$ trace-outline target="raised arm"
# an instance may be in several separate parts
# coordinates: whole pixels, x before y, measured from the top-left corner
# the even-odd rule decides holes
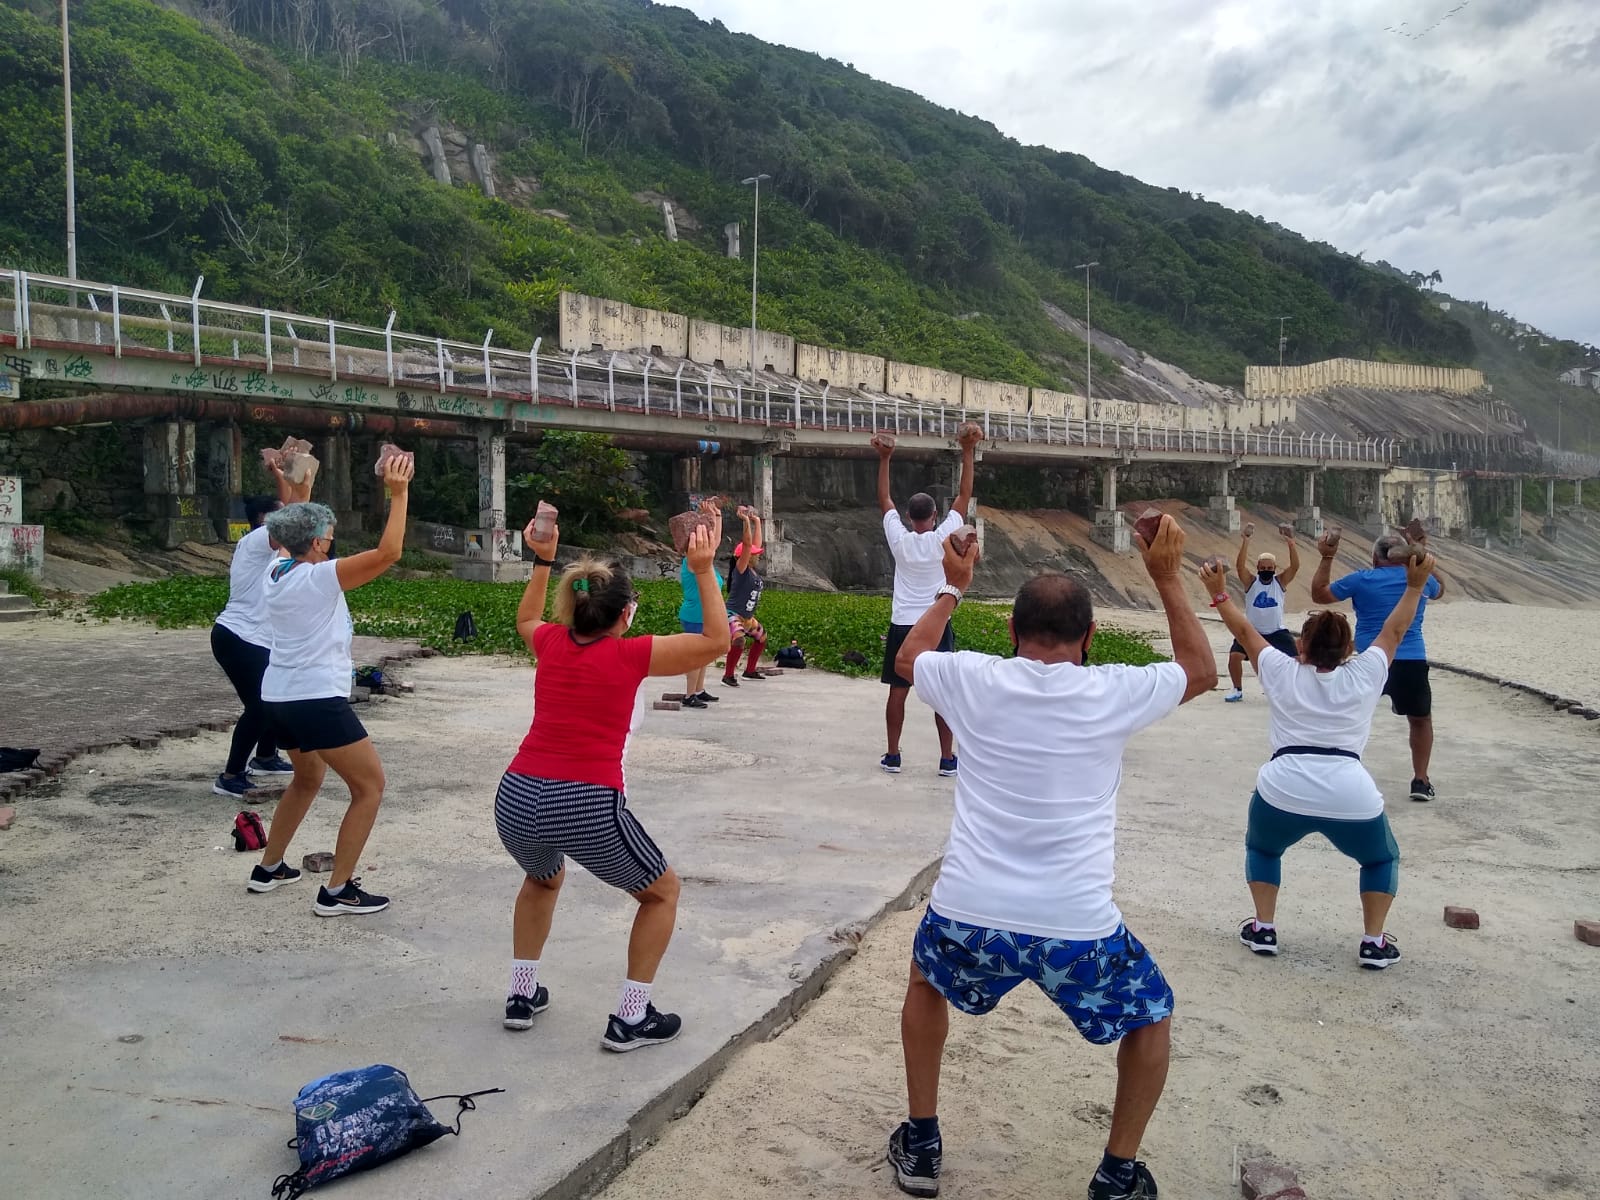
[[[1314,602],[1320,604],[1330,604],[1337,603],[1338,599],[1332,592],[1330,586],[1332,564],[1338,545],[1338,538],[1332,532],[1326,532],[1316,541],[1320,558],[1311,582],[1311,594]]]
[[[374,549],[337,559],[336,566],[337,576],[342,590],[349,591],[375,579],[399,561],[402,553],[406,526],[409,485],[414,475],[414,463],[408,459],[391,459],[385,466],[383,481],[390,495],[390,511],[378,545]]]
[[[743,551],[736,561],[737,570],[741,572],[748,570],[754,557],[754,552],[760,545],[760,519],[741,514]]]
[[[982,439],[982,427],[970,422],[963,426],[959,433],[959,441],[962,453],[960,482],[958,494],[954,502],[954,507],[964,521],[968,519],[972,501],[975,482],[975,449]]]
[[[1220,561],[1208,560],[1201,565],[1199,573],[1202,584],[1228,630],[1244,649],[1253,667],[1257,665],[1260,653],[1269,647],[1269,643],[1250,625],[1243,612],[1233,601],[1226,588],[1226,564]]]
[[[890,494],[890,459],[893,453],[894,446],[875,442],[874,447],[879,455],[879,466],[877,480],[877,497],[881,513],[886,514],[894,510],[895,506]]]
[[[1240,543],[1235,563],[1235,573],[1242,586],[1247,586],[1251,574],[1249,558],[1249,547],[1250,539],[1254,532],[1255,526],[1253,522],[1246,522],[1242,529]]]
[[[719,515],[711,528],[699,526],[692,531],[685,557],[698,589],[704,621],[702,627],[704,632],[657,636],[652,639],[649,674],[653,676],[682,675],[706,665],[730,648],[728,621],[719,615],[723,612],[721,596],[714,568],[714,555],[721,541],[721,519]]]
[[[1279,573],[1278,582],[1286,589],[1297,576],[1300,566],[1300,561],[1297,542],[1291,529],[1285,536],[1289,561],[1288,570]]]
[[[516,616],[516,630],[530,651],[535,653],[534,636],[536,630],[544,623],[549,580],[559,542],[559,525],[554,523],[549,538],[540,542],[534,538],[537,514],[528,523],[523,532],[523,540],[535,554],[534,567],[519,604]]]
[[[1415,552],[1406,565],[1407,587],[1387,618],[1381,631],[1372,644],[1383,650],[1390,662],[1394,660],[1398,647],[1414,621],[1423,592],[1436,564],[1436,558],[1420,544],[1414,544]]]
[[[922,654],[936,651],[944,632],[959,602],[960,598],[944,593],[936,596],[934,601],[905,637],[895,659],[895,671],[904,679],[915,679],[915,661]],[[974,540],[963,555],[956,547],[953,533],[943,542],[943,566],[946,583],[963,593],[970,587],[979,555],[979,548]]]
[[[278,463],[268,464],[267,469],[274,478],[278,498],[281,504],[286,505],[293,503],[309,501],[315,476],[315,469],[308,471],[305,478],[299,485],[289,480]]]
[[[1134,536],[1167,616],[1175,661],[1184,668],[1189,681],[1181,704],[1212,690],[1218,677],[1215,657],[1203,628],[1186,593],[1181,574],[1184,538],[1182,530],[1170,515],[1163,515],[1152,544],[1147,545],[1137,530]]]

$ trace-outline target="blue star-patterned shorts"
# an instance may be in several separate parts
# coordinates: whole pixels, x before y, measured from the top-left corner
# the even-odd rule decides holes
[[[1096,1044],[1112,1044],[1134,1029],[1169,1018],[1175,1005],[1172,991],[1149,951],[1123,925],[1107,938],[1090,941],[1072,941],[979,927],[943,917],[929,907],[913,944],[913,962],[929,983],[955,1007],[974,1016],[990,1013],[1005,994],[1030,979],[1071,1019],[1084,1039]]]

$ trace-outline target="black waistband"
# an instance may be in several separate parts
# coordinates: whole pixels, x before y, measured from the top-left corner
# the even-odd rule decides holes
[[[1277,750],[1271,755],[1272,761],[1287,755],[1306,755],[1340,757],[1354,759],[1360,762],[1360,755],[1356,752],[1345,749],[1338,748],[1296,745],[1283,747]]]

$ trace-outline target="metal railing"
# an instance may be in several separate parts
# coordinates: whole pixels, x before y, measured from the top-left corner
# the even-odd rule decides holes
[[[383,328],[202,299],[203,276],[186,296],[0,268],[0,344],[112,356],[163,359],[199,367],[238,366],[265,372],[444,394],[608,411],[619,414],[752,424],[781,429],[953,437],[962,422],[977,421],[990,441],[1046,447],[1080,447],[1139,453],[1285,459],[1305,463],[1369,463],[1380,469],[1399,460],[1399,439],[1350,439],[1326,434],[1157,427],[1027,411],[974,410],[775,378],[771,372],[754,385],[702,364],[615,352],[546,354],[539,338],[526,350],[494,346],[492,329],[476,344],[396,330],[394,311]]]

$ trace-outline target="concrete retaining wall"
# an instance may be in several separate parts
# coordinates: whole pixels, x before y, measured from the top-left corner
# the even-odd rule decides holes
[[[1245,393],[1250,400],[1274,395],[1286,397],[1308,394],[1339,386],[1348,386],[1386,390],[1410,390],[1470,394],[1484,388],[1483,372],[1469,368],[1452,368],[1340,358],[1297,366],[1247,366]]]
[[[645,352],[680,358],[689,356],[689,319],[679,314],[644,308],[576,293],[562,292],[560,299],[559,341],[562,350],[587,352],[597,345],[608,350]]]
[[[1468,481],[1453,473],[1400,467],[1393,469],[1382,478],[1380,503],[1384,521],[1389,525],[1402,526],[1415,516],[1429,525],[1430,532],[1448,535],[1471,527],[1471,501]]]
[[[961,405],[969,410],[1026,414],[1029,410],[1029,389],[1024,386],[968,378],[963,380]]]
[[[1035,415],[1056,418],[1069,418],[1073,420],[1083,420],[1086,409],[1085,398],[1080,394],[1062,392],[1034,387],[1031,391],[1031,410]]]
[[[891,361],[886,364],[885,394],[925,402],[958,407],[962,404],[965,380],[958,374],[929,367]]]
[[[887,362],[883,357],[804,344],[797,344],[795,352],[796,356],[795,375],[802,380],[839,387],[881,392],[885,390]]]

